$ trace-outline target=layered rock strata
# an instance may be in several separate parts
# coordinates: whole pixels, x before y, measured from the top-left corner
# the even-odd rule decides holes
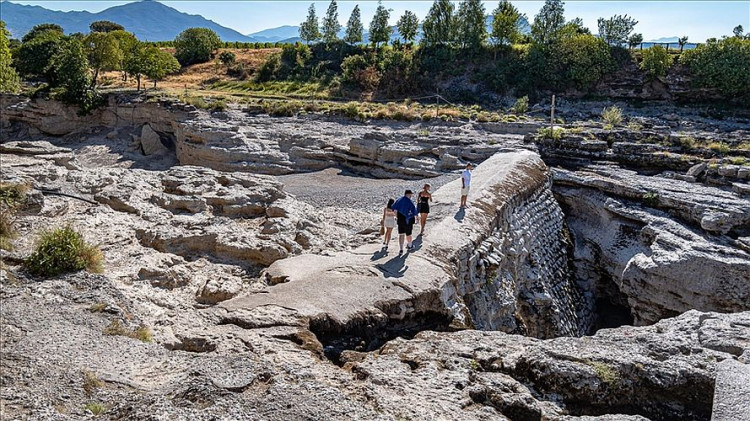
[[[627,307],[638,324],[648,324],[693,309],[730,312],[750,310],[750,202],[732,192],[713,187],[708,187],[658,176],[646,176],[611,166],[593,165],[573,171],[554,168],[554,192],[563,207],[575,246],[573,255],[577,278],[599,297],[607,297],[616,304]]]

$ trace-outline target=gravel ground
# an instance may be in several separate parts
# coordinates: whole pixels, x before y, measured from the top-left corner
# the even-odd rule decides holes
[[[425,183],[431,184],[433,192],[443,185],[460,177],[459,173],[449,173],[438,177],[419,180],[387,179],[370,178],[355,174],[342,169],[330,168],[318,172],[278,176],[278,180],[285,184],[284,190],[294,195],[299,199],[318,208],[343,205],[359,210],[378,213],[386,204],[389,198],[395,199],[401,196],[405,189],[410,189],[417,193]]]

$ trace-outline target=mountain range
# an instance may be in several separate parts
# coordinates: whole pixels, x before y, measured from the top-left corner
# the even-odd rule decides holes
[[[66,33],[88,33],[90,23],[100,20],[106,20],[118,23],[142,40],[153,41],[173,40],[184,29],[192,27],[204,27],[214,30],[223,41],[255,42],[255,40],[232,29],[220,25],[199,15],[187,14],[152,0],[143,0],[109,8],[97,13],[92,13],[85,11],[74,11],[66,12],[50,10],[39,6],[20,5],[7,1],[0,2],[0,11],[7,28],[14,38],[20,38],[34,26],[43,23],[54,23],[60,25]]]

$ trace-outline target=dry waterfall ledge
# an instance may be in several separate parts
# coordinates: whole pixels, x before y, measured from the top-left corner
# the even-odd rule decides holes
[[[393,245],[390,254],[383,252],[380,244],[370,244],[329,256],[307,254],[276,261],[265,272],[271,285],[266,293],[240,296],[221,304],[224,322],[250,327],[261,326],[272,314],[289,319],[309,320],[309,327],[324,342],[355,343],[358,349],[372,350],[395,335],[427,329],[477,328],[526,333],[541,337],[583,334],[588,326],[579,298],[581,294],[568,270],[564,254],[566,249],[561,210],[551,196],[549,171],[536,154],[526,151],[495,154],[475,169],[472,182],[473,196],[469,209],[459,210],[460,180],[452,182],[435,191],[430,223],[425,235],[415,237],[416,251],[397,256]],[[534,301],[526,298],[535,293]]]

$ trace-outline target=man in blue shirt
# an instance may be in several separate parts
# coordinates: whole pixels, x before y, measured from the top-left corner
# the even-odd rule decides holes
[[[399,236],[399,243],[400,249],[399,254],[403,253],[404,238],[406,238],[407,244],[407,250],[412,250],[412,233],[413,227],[417,213],[416,208],[411,199],[413,194],[411,190],[406,190],[404,196],[395,201],[391,208],[397,212],[397,224]]]

